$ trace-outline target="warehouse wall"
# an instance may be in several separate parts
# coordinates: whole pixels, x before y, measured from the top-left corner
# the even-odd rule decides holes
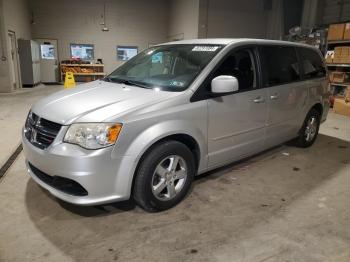
[[[266,12],[268,13],[267,20],[267,27],[266,38],[269,39],[277,40],[281,40],[283,35],[284,27],[283,19],[284,15],[283,10],[284,12],[283,3],[284,1],[277,0],[273,0],[271,3],[271,8]]]
[[[303,27],[313,27],[318,26],[323,23],[322,22],[324,10],[323,9],[325,5],[326,0],[304,0],[301,25]]]
[[[350,1],[348,0],[319,0],[322,4],[322,15],[321,24],[323,24],[327,25],[331,23],[344,22],[350,21]]]
[[[7,61],[3,61],[2,59],[6,57],[7,57],[7,49],[5,37],[6,37],[4,23],[4,15],[3,2],[4,1],[0,0],[0,53],[0,92],[7,92],[11,89],[10,86],[10,80],[8,76],[9,74],[9,67]]]
[[[275,9],[279,9],[279,5],[280,0],[272,0],[270,8],[266,8],[263,0],[171,0],[170,5],[170,14],[168,36],[169,40],[197,38],[228,37],[270,38],[277,39],[281,38],[283,24],[281,20],[283,19],[282,13]]]
[[[266,37],[267,25],[267,13],[264,9],[263,5],[263,1],[259,0],[201,0],[200,7],[199,27],[200,37],[241,37],[264,38]]]
[[[12,92],[12,87],[9,75],[9,65],[8,60],[10,56],[10,48],[7,44],[8,30],[15,31],[17,40],[21,38],[27,39],[31,39],[30,16],[28,5],[26,0],[0,0],[3,3],[0,3],[0,35],[1,33],[0,49],[1,53],[4,52],[4,54],[0,54],[6,57],[6,61],[0,61],[0,92]]]
[[[116,45],[133,45],[139,47],[139,51],[147,48],[150,44],[154,44],[166,41],[168,26],[168,22],[169,2],[162,0],[150,0],[146,1],[142,0],[110,0],[106,1],[94,0],[77,0],[73,1],[65,0],[56,1],[38,0],[31,0],[31,9],[34,15],[35,23],[32,27],[32,39],[41,38],[58,39],[58,46],[59,60],[70,59],[70,51],[69,47],[70,43],[94,44],[95,59],[102,58],[105,65],[105,69],[108,74],[122,63],[116,60]],[[110,32],[102,32],[100,23],[102,22],[103,6],[104,1],[106,4],[106,24]]]
[[[304,5],[302,19],[302,26],[305,27],[324,26],[328,26],[328,24],[335,23],[346,22],[350,21],[350,0],[304,0]]]
[[[198,32],[199,10],[199,4],[200,0],[171,0],[170,5],[170,9],[168,33],[168,40],[174,40],[189,39],[198,38]]]
[[[5,11],[4,15],[5,19],[5,26],[6,30],[10,30],[15,31],[17,39],[23,38],[24,39],[31,39],[30,15],[29,8],[27,0],[3,0],[3,6]]]

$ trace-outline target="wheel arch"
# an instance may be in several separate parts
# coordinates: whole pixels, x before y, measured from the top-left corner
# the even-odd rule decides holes
[[[189,148],[195,158],[196,170],[197,172],[201,158],[201,150],[198,141],[192,136],[188,134],[182,133],[178,133],[170,134],[160,138],[147,147],[139,158],[133,175],[132,181],[131,192],[133,192],[136,175],[140,166],[140,165],[147,154],[155,147],[159,144],[165,141],[171,141],[169,140],[177,141],[183,144]]]
[[[321,103],[322,102],[316,101],[310,105],[313,105],[305,108],[305,112],[304,110],[302,115],[301,113],[298,124],[298,133],[299,133],[301,128],[303,127],[305,119],[311,110],[315,109],[316,111],[320,113],[320,119],[322,119],[323,109],[323,107]]]
[[[309,111],[313,109],[314,109],[320,113],[320,118],[322,118],[323,112],[323,106],[322,104],[318,102],[319,103],[315,103],[311,108]]]
[[[196,164],[196,168],[198,168],[199,163],[201,155],[201,151],[198,143],[194,137],[188,134],[182,133],[177,133],[169,135],[168,135],[159,139],[149,146],[142,155],[140,159],[139,158],[139,162],[141,162],[142,158],[151,150],[160,143],[171,140],[179,142],[183,144],[188,147],[194,156],[195,158]]]

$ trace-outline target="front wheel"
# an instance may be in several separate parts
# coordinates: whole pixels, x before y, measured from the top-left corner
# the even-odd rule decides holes
[[[192,183],[195,172],[195,160],[191,151],[182,143],[175,141],[166,141],[157,145],[147,153],[140,163],[136,176],[134,185],[133,196],[137,204],[146,210],[151,212],[156,211],[160,211],[168,209],[179,203],[186,195]]]
[[[302,128],[300,129],[298,138],[295,141],[297,146],[307,148],[305,147],[310,147],[315,141],[317,137],[319,130],[321,116],[319,112],[315,109],[311,109],[307,115],[304,121]]]

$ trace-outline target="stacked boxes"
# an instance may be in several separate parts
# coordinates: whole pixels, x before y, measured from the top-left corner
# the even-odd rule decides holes
[[[334,52],[333,63],[339,64],[343,64],[350,63],[350,46],[337,46],[339,47],[335,47]]]
[[[329,26],[328,33],[328,40],[330,44],[332,40],[333,41],[339,41],[341,42],[336,42],[336,44],[342,44],[341,40],[342,41],[347,42],[343,40],[349,40],[350,43],[350,24],[350,23],[344,23],[340,24],[332,24]],[[326,59],[326,63],[331,64],[331,63],[338,64],[346,64],[350,63],[350,45],[349,43],[349,46],[339,46],[335,47],[334,51],[332,50],[327,51],[325,58]]]
[[[329,26],[328,33],[328,40],[330,41],[349,40],[350,40],[350,23],[344,23],[342,24],[332,24]]]
[[[332,24],[329,26],[328,35],[328,40],[333,41],[339,40],[343,40],[345,27],[345,24]]]
[[[334,101],[333,105],[333,109],[336,113],[348,116],[350,116],[350,48],[350,23],[345,23],[341,24],[334,24],[329,26],[328,35],[328,43],[333,50],[327,51],[326,57],[326,62],[329,64],[334,64],[332,68],[335,68],[329,74],[329,79],[330,83],[334,88],[332,92]]]

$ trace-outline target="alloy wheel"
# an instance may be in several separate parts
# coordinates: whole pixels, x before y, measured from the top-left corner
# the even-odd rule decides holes
[[[177,155],[171,155],[162,160],[157,166],[153,175],[151,185],[153,195],[158,199],[163,201],[167,201],[174,198],[182,189],[185,184],[188,175],[187,166],[185,160],[181,157]]]
[[[308,142],[312,141],[316,135],[317,132],[318,122],[317,118],[314,116],[312,116],[307,122],[305,130],[305,140]]]

